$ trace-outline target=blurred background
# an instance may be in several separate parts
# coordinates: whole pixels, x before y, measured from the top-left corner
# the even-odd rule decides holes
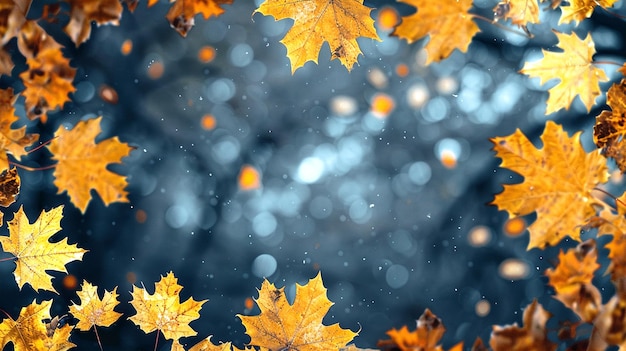
[[[557,249],[527,251],[526,221],[505,222],[507,216],[488,204],[504,183],[520,182],[522,177],[499,168],[488,138],[510,134],[518,127],[536,141],[547,118],[555,119],[569,131],[584,130],[583,141],[588,151],[592,149],[591,127],[604,102],[603,96],[589,115],[577,98],[570,111],[544,116],[547,94],[538,82],[516,73],[526,61],[541,59],[541,47],[552,48],[557,40],[551,29],[557,24],[560,11],[542,11],[542,24],[529,28],[536,35],[531,41],[512,25],[509,32],[477,18],[481,30],[466,55],[457,52],[441,63],[424,66],[423,40],[411,45],[389,35],[398,17],[413,12],[412,7],[391,1],[364,1],[372,10],[382,42],[359,40],[364,55],[350,73],[331,57],[327,45],[320,52],[319,65],[308,63],[292,75],[281,39],[292,23],[252,13],[261,1],[235,0],[222,16],[205,21],[199,17],[186,39],[171,28],[164,16],[170,6],[164,0],[148,10],[142,1],[133,15],[125,10],[120,25],[95,28],[89,41],[77,48],[53,25],[47,25],[64,45],[77,71],[73,101],[43,124],[31,123],[47,141],[60,124],[71,126],[80,120],[103,116],[103,139],[116,135],[137,148],[123,163],[110,168],[128,176],[130,204],[103,205],[99,197],[91,202],[84,216],[68,202],[66,194],[56,195],[51,171],[23,172],[19,201],[7,210],[7,220],[22,203],[33,221],[42,210],[65,204],[62,236],[89,250],[82,261],[68,264],[69,276],[53,272],[55,286],[62,294],[35,294],[29,286],[20,293],[12,279],[13,264],[0,263],[2,308],[13,316],[34,298],[55,298],[52,314],[65,314],[83,278],[109,291],[117,285],[125,318],[135,312],[128,303],[132,284],[145,285],[151,293],[160,276],[172,270],[184,287],[181,298],[209,299],[201,311],[201,319],[191,324],[199,336],[181,340],[188,346],[211,334],[213,341],[233,341],[239,348],[249,341],[236,314],[258,314],[252,302],[264,277],[285,288],[289,296],[320,269],[330,299],[335,303],[324,321],[362,332],[354,341],[360,347],[375,347],[388,329],[408,325],[411,330],[426,307],[442,319],[447,329],[443,342],[445,349],[463,339],[469,346],[478,335],[487,341],[493,324],[521,323],[521,311],[535,297],[557,316],[548,326],[557,327],[556,319],[575,318],[550,296],[542,271],[556,262]],[[599,53],[594,59],[624,62],[622,21],[601,10],[575,28],[580,36],[590,31]],[[147,335],[123,318],[111,327],[98,329],[104,346],[108,350],[153,350],[155,335]],[[97,349],[95,335],[76,331],[72,339],[82,349]],[[496,1],[476,0],[473,12],[492,19]],[[51,163],[44,150],[31,154],[24,164],[35,167]],[[614,67],[606,67],[612,81],[619,79]],[[158,349],[167,350],[170,344],[161,339]],[[612,12],[623,12],[621,1]],[[572,25],[557,28],[570,32]]]

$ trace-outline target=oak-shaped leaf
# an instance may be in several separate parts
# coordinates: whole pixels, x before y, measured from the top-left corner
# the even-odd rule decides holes
[[[15,113],[15,108],[13,105],[17,97],[11,88],[6,89],[0,89],[0,173],[9,169],[9,163],[8,156],[9,154],[18,159],[27,154],[25,148],[31,146],[38,138],[38,134],[30,133],[26,133],[26,127],[13,128],[13,124],[19,120]]]
[[[44,321],[51,320],[50,313],[50,308],[52,304],[52,300],[43,301],[39,304],[35,300],[29,305],[22,308],[16,321],[9,317],[4,319],[0,325],[0,349],[4,349],[8,343],[12,343],[15,351],[64,351],[77,346],[68,340],[72,329],[70,325],[66,324],[52,328]]]
[[[547,101],[546,114],[550,114],[564,108],[568,110],[577,94],[589,112],[596,99],[601,93],[599,83],[609,80],[604,71],[593,64],[592,57],[595,53],[595,45],[590,34],[582,41],[575,33],[567,34],[555,32],[559,42],[556,46],[564,52],[554,52],[542,50],[544,57],[538,61],[526,62],[520,72],[531,77],[538,77],[542,85],[553,79],[560,79],[559,83],[549,89],[549,96]]]
[[[605,9],[614,5],[618,0],[572,0],[568,1],[568,5],[561,5],[561,16],[559,20],[558,24],[568,23],[574,20],[576,25],[581,21],[591,16],[595,8],[599,6]]]
[[[596,118],[593,138],[595,143],[598,148],[602,149],[602,153],[607,157],[613,158],[622,173],[626,173],[626,142],[624,138],[626,135],[626,79],[622,79],[620,83],[616,83],[611,86],[607,93],[607,104],[611,107],[610,111],[602,111]]]
[[[361,0],[265,0],[254,13],[259,12],[267,16],[273,16],[276,20],[293,19],[294,23],[281,41],[287,48],[287,55],[290,61],[292,74],[308,61],[318,62],[318,56],[324,42],[328,42],[331,53],[331,59],[338,59],[350,71],[357,61],[361,51],[356,39],[361,37],[374,39],[380,41],[374,26],[374,20],[370,17],[371,8],[365,6]]]
[[[445,327],[439,318],[438,318],[427,308],[417,321],[417,328],[413,331],[409,331],[406,325],[399,330],[394,328],[386,332],[388,333],[395,348],[397,348],[401,351],[411,351],[415,350],[432,351],[442,351],[442,348],[439,344],[445,331]]]
[[[513,325],[499,326],[493,326],[489,344],[493,351],[527,351],[531,350],[552,351],[556,350],[557,345],[550,341],[547,336],[546,321],[552,316],[535,300],[524,309],[523,318],[523,326],[519,327],[515,322]]]
[[[550,268],[546,270],[545,274],[549,279],[549,285],[555,289],[556,294],[555,298],[560,301],[574,312],[584,321],[591,324],[597,315],[602,304],[599,290],[591,283],[595,272],[600,266],[597,262],[597,253],[595,241],[591,239],[581,243],[575,248],[570,249],[565,252],[561,250],[559,254],[559,262],[555,269]]]
[[[78,321],[75,327],[82,331],[88,331],[93,327],[100,326],[107,327],[117,321],[122,314],[113,310],[119,304],[118,295],[116,291],[117,287],[110,291],[105,290],[102,298],[98,297],[97,287],[86,281],[81,284],[81,290],[76,292],[80,300],[80,304],[75,303],[69,307],[70,312]]]
[[[522,183],[504,186],[504,191],[496,195],[492,204],[497,205],[499,209],[507,211],[510,217],[524,216],[536,211],[537,218],[528,228],[530,235],[528,249],[536,247],[541,249],[548,245],[555,245],[567,235],[579,241],[580,233],[580,226],[597,213],[594,204],[599,203],[592,195],[592,191],[598,184],[605,183],[609,177],[605,159],[596,151],[587,154],[580,143],[580,131],[569,138],[563,128],[552,121],[548,121],[541,137],[544,146],[538,150],[519,129],[509,136],[492,138],[494,149],[502,160],[501,167],[509,169],[525,177]]]
[[[23,81],[25,88],[22,94],[25,98],[25,107],[28,117],[32,119],[40,117],[45,122],[47,112],[58,108],[62,108],[64,104],[70,100],[68,95],[76,90],[72,82],[75,76],[76,70],[69,65],[69,59],[64,57],[60,48],[56,47],[42,49],[32,58],[27,59],[28,70],[22,72],[19,76]]]
[[[480,30],[473,20],[473,15],[468,12],[472,6],[472,0],[445,1],[441,2],[426,0],[398,0],[418,8],[417,12],[402,18],[402,23],[396,27],[393,34],[411,43],[428,35],[429,40],[425,47],[427,54],[425,63],[438,62],[450,56],[455,49],[466,52],[473,38]]]
[[[103,140],[96,144],[95,140],[101,131],[100,123],[101,117],[78,122],[73,129],[68,130],[61,126],[55,133],[55,137],[48,146],[49,150],[53,154],[52,159],[58,161],[53,174],[55,178],[54,184],[59,189],[57,193],[67,192],[73,204],[84,213],[91,199],[91,189],[95,189],[106,206],[114,202],[128,202],[127,193],[124,189],[127,185],[126,178],[107,169],[108,164],[121,163],[122,158],[126,157],[134,148],[114,137]]]
[[[90,37],[92,20],[98,25],[109,24],[118,25],[121,17],[123,8],[119,0],[68,0],[71,8],[70,16],[70,20],[64,29],[77,46],[83,43]]]
[[[138,313],[128,318],[142,330],[147,334],[154,331],[161,332],[165,338],[176,341],[182,337],[196,336],[197,332],[190,327],[189,323],[199,318],[199,312],[202,306],[207,300],[195,301],[192,297],[181,303],[179,294],[183,287],[177,283],[177,279],[171,271],[166,276],[162,276],[159,282],[155,282],[155,290],[153,294],[149,294],[145,288],[139,288],[134,285],[131,294],[133,298],[130,303]]]
[[[513,24],[524,27],[531,23],[540,23],[539,12],[539,6],[537,0],[501,0],[493,10],[494,12],[494,16],[496,20],[503,19],[505,20],[510,19]]]
[[[67,244],[67,238],[57,242],[50,242],[49,238],[61,230],[60,222],[62,218],[63,205],[47,211],[42,211],[40,217],[31,225],[22,207],[20,207],[12,220],[8,222],[9,236],[0,236],[0,244],[5,252],[14,255],[16,267],[14,273],[15,279],[20,289],[27,283],[31,285],[34,290],[44,290],[56,292],[52,285],[51,277],[45,270],[52,270],[67,273],[65,265],[70,262],[77,260],[82,260],[83,254],[88,251],[80,248],[75,244]]]
[[[359,334],[348,329],[342,329],[338,323],[328,326],[322,324],[322,320],[333,304],[327,297],[326,290],[319,272],[317,276],[304,285],[296,284],[296,292],[293,304],[289,304],[284,292],[284,287],[278,288],[272,283],[266,280],[262,283],[258,298],[254,299],[260,310],[260,315],[252,316],[237,315],[241,320],[251,340],[249,345],[275,350],[321,351],[334,350],[344,346]]]
[[[185,37],[189,31],[195,24],[194,16],[201,13],[205,20],[207,20],[213,16],[219,16],[224,12],[223,5],[232,4],[233,0],[176,0],[168,12],[166,16],[170,24],[181,36]]]

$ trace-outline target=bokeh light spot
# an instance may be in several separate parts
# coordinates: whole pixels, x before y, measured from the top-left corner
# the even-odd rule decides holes
[[[484,299],[482,299],[475,304],[475,312],[479,317],[483,317],[488,315],[490,313],[491,305],[489,301]]]
[[[384,6],[378,13],[377,21],[380,29],[384,31],[390,31],[399,23],[400,19],[398,12],[392,7]]]
[[[277,267],[277,262],[275,258],[271,255],[267,254],[261,254],[255,258],[252,264],[251,270],[254,275],[260,278],[265,278],[271,276],[276,271]]]
[[[384,118],[388,117],[395,107],[395,100],[390,96],[386,94],[382,93],[378,93],[372,97],[371,104],[371,110],[374,115],[379,118]]]
[[[519,259],[512,259],[505,259],[499,266],[498,271],[500,276],[505,279],[516,280],[523,279],[527,277],[530,271],[529,267],[527,263]]]
[[[217,121],[215,117],[213,115],[209,114],[205,114],[201,119],[201,127],[205,130],[213,130],[217,125]]]
[[[387,269],[385,277],[387,284],[392,288],[397,289],[403,287],[408,281],[409,277],[409,273],[406,267],[402,265],[398,264],[393,264]]]
[[[308,157],[303,159],[298,168],[296,176],[296,180],[308,184],[317,182],[323,175],[325,171],[325,167],[324,162],[320,159],[316,157]]]
[[[238,184],[240,189],[246,191],[253,190],[257,189],[261,187],[261,175],[259,171],[254,167],[250,165],[245,165],[241,168],[238,179]]]
[[[209,45],[201,47],[198,51],[198,60],[203,63],[209,63],[214,60],[216,56],[216,49]]]
[[[506,235],[513,237],[519,236],[524,233],[527,227],[526,221],[521,217],[516,217],[507,220],[504,224],[503,229]]]
[[[130,54],[133,48],[133,43],[131,39],[125,39],[120,48],[120,52],[125,56]]]
[[[473,227],[470,231],[468,235],[468,241],[471,246],[476,247],[481,247],[487,245],[490,241],[492,237],[491,230],[485,226],[480,225]]]

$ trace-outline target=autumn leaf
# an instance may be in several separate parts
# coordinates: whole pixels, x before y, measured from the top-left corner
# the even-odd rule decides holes
[[[21,181],[16,168],[11,168],[11,169],[2,171],[0,174],[0,206],[7,207],[15,202],[15,197],[19,194]],[[0,211],[0,226],[4,225],[2,219],[3,215]]]
[[[615,159],[618,167],[622,173],[626,173],[626,142],[623,140],[626,135],[626,79],[622,79],[620,83],[613,84],[609,89],[607,93],[607,104],[611,107],[611,111],[602,111],[596,118],[596,123],[594,127],[594,142],[598,148],[602,148],[602,153],[607,157]]]
[[[108,24],[118,25],[121,17],[123,8],[119,0],[68,0],[71,8],[70,16],[70,20],[64,29],[77,46],[83,43],[90,37],[91,29],[91,22],[94,21],[97,25]]]
[[[45,321],[50,319],[50,308],[53,300],[42,301],[40,305],[34,300],[31,304],[21,309],[18,319],[14,320],[10,317],[3,320],[0,324],[0,349],[4,349],[8,343],[13,343],[13,347],[15,351],[64,351],[77,346],[68,340],[72,329],[70,325],[66,324],[62,326],[51,329],[47,328]]]
[[[35,58],[39,52],[45,49],[52,49],[61,50],[62,46],[51,36],[47,34],[41,26],[35,20],[29,20],[24,23],[20,29],[18,37],[18,47],[21,54],[28,59]]]
[[[219,16],[224,12],[223,5],[228,4],[232,4],[232,0],[177,0],[172,6],[166,16],[171,25],[181,36],[185,37],[189,31],[195,24],[194,17],[198,14],[202,14],[205,20],[207,20],[213,16]]]
[[[542,136],[543,148],[537,149],[518,128],[511,136],[491,138],[498,157],[502,158],[502,167],[509,169],[525,177],[521,184],[505,185],[503,192],[497,195],[492,204],[497,205],[499,209],[507,211],[510,217],[522,216],[535,212],[538,216],[528,229],[530,234],[528,249],[536,247],[541,249],[548,245],[555,245],[567,235],[579,241],[580,226],[597,213],[593,205],[599,202],[590,194],[595,186],[608,181],[608,173],[605,160],[598,152],[585,153],[580,142],[580,131],[569,138],[563,128],[552,121],[548,121]]]
[[[362,37],[380,40],[374,27],[374,21],[370,16],[371,9],[363,5],[363,0],[265,0],[255,12],[259,12],[267,16],[273,16],[277,21],[289,18],[294,20],[294,24],[281,41],[287,48],[287,55],[291,63],[292,74],[308,61],[318,62],[318,56],[324,42],[330,43],[331,59],[338,59],[350,72],[361,52],[356,39]]]
[[[107,327],[117,321],[122,314],[114,311],[114,308],[119,304],[117,291],[117,286],[110,292],[105,290],[102,300],[98,297],[97,287],[84,280],[81,286],[81,291],[76,291],[81,302],[79,305],[75,304],[69,306],[70,313],[79,320],[75,327],[82,331],[87,331],[96,326],[100,326]]]
[[[600,92],[599,82],[609,81],[603,70],[595,66],[592,62],[592,57],[595,53],[595,45],[589,33],[583,41],[574,33],[566,34],[555,32],[559,42],[557,46],[564,52],[553,52],[542,50],[544,57],[538,61],[526,62],[520,73],[533,77],[539,77],[542,85],[552,79],[560,79],[559,83],[549,89],[549,97],[547,101],[546,114],[550,114],[564,108],[568,110],[577,94],[589,112]]]
[[[600,266],[597,262],[597,253],[595,241],[588,240],[579,244],[576,248],[567,250],[565,253],[561,250],[559,254],[559,262],[555,269],[547,269],[545,273],[549,280],[549,285],[555,289],[556,294],[556,298],[573,311],[584,321],[588,323],[592,323],[598,313],[600,306],[602,305],[600,293],[596,287],[591,283],[595,272]]]
[[[438,62],[448,57],[456,49],[466,53],[473,38],[480,30],[473,20],[473,15],[468,12],[472,5],[472,0],[464,0],[437,2],[426,0],[399,0],[417,8],[417,12],[411,15],[403,17],[401,24],[394,30],[393,34],[406,40],[410,43],[429,35],[429,40],[425,47],[427,53],[426,66],[434,61]]]
[[[59,206],[47,212],[43,210],[39,218],[31,225],[21,206],[8,225],[9,236],[0,236],[0,241],[3,251],[14,255],[16,266],[14,273],[16,281],[20,290],[25,283],[29,283],[35,290],[44,290],[56,292],[51,283],[51,276],[44,271],[51,270],[67,273],[65,265],[70,262],[77,260],[82,260],[83,254],[88,251],[80,248],[75,244],[69,245],[66,238],[57,242],[49,242],[50,237],[61,230],[60,222],[62,218],[63,206]]]
[[[561,5],[561,16],[559,20],[558,24],[568,23],[574,20],[577,26],[578,22],[590,17],[596,7],[599,6],[605,9],[612,6],[618,0],[568,0],[569,5]]]
[[[539,14],[539,8],[537,0],[505,0],[499,2],[494,9],[495,17],[497,19],[510,19],[513,24],[524,27],[531,23],[540,23]]]
[[[25,98],[25,107],[29,118],[33,119],[39,117],[45,118],[47,111],[62,107],[70,99],[68,95],[76,90],[72,83],[76,70],[69,66],[69,60],[63,56],[60,48],[46,48],[38,52],[35,57],[27,59],[28,70],[19,74],[24,84],[25,90],[21,93]]]
[[[195,336],[198,333],[190,327],[189,323],[199,318],[199,312],[202,305],[208,300],[196,301],[191,297],[185,301],[181,303],[179,294],[183,287],[177,283],[177,279],[171,271],[164,277],[162,276],[160,281],[155,284],[155,290],[153,294],[149,294],[145,288],[133,287],[131,304],[138,313],[128,318],[142,330],[147,334],[155,331],[163,333],[165,339],[177,340],[183,337]]]
[[[17,0],[15,1],[3,1],[0,5],[0,16],[2,16],[2,20],[0,22],[0,47],[6,44],[19,33],[22,25],[26,20],[26,15],[31,5],[32,0]]]
[[[17,97],[13,93],[13,89],[0,89],[0,173],[9,169],[8,153],[18,159],[27,154],[25,148],[32,145],[38,138],[38,134],[26,133],[26,127],[17,128],[13,129],[12,125],[20,119],[15,115],[15,109],[13,105]]]
[[[515,324],[506,326],[494,326],[491,335],[489,343],[493,351],[523,351],[534,350],[551,351],[556,350],[557,346],[548,339],[545,324],[551,315],[535,300],[525,308],[523,316],[523,327],[520,327]]]
[[[358,334],[348,329],[342,329],[338,323],[328,326],[322,324],[322,320],[333,304],[327,297],[320,273],[305,285],[296,284],[295,298],[291,306],[287,300],[284,291],[284,287],[279,289],[265,279],[259,292],[259,296],[255,301],[259,307],[261,314],[256,316],[248,316],[238,315],[251,339],[250,345],[262,347],[272,350],[320,351],[335,350],[346,345]]]
[[[67,192],[73,204],[84,213],[91,199],[90,189],[95,189],[107,206],[113,202],[128,202],[127,193],[124,189],[127,185],[126,178],[108,170],[107,165],[115,163],[121,163],[122,158],[126,157],[134,148],[114,137],[95,143],[95,139],[101,132],[100,123],[101,117],[78,122],[71,131],[61,127],[55,132],[55,138],[50,143],[48,147],[53,154],[52,158],[58,162],[54,172],[54,183],[59,189],[58,193]]]
[[[211,341],[211,335],[196,344],[186,351],[255,351],[255,349],[250,347],[250,348],[239,349],[239,348],[233,346],[231,342],[227,342],[216,345]],[[175,346],[172,347],[172,351],[179,345],[181,350],[184,350],[177,340],[173,342]],[[263,349],[261,351],[268,351]]]
[[[443,348],[438,344],[443,336],[445,328],[440,320],[427,308],[417,321],[417,328],[411,333],[405,325],[399,330],[394,328],[386,332],[395,346],[401,351],[411,351],[415,350],[430,351],[443,351]]]

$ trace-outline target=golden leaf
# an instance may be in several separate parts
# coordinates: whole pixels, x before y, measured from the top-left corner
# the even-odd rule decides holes
[[[32,0],[16,0],[12,1],[3,1],[0,5],[0,16],[3,18],[0,22],[0,46],[3,46],[19,33],[22,25],[26,20],[26,15],[31,5]]]
[[[411,333],[405,325],[399,330],[393,329],[386,331],[394,345],[402,351],[411,351],[415,350],[432,351],[443,351],[443,348],[438,344],[443,336],[445,329],[440,319],[436,316],[427,308],[417,321],[417,328]]]
[[[596,123],[594,127],[594,142],[598,148],[602,148],[602,153],[607,157],[614,158],[618,167],[622,173],[626,173],[626,142],[623,140],[626,135],[626,79],[622,79],[620,83],[613,84],[609,89],[607,93],[607,104],[611,107],[611,111],[602,111],[596,118]]]
[[[542,85],[552,79],[560,79],[559,83],[549,89],[549,97],[547,101],[546,114],[550,114],[564,108],[568,110],[577,94],[589,112],[600,92],[599,82],[608,81],[608,78],[603,70],[595,66],[592,62],[592,57],[595,53],[595,45],[589,33],[583,41],[574,33],[566,34],[555,32],[559,42],[557,46],[564,52],[553,52],[542,50],[544,57],[538,61],[526,63],[520,72],[532,77],[539,77]]]
[[[556,350],[557,346],[548,339],[545,324],[551,315],[535,300],[525,308],[523,316],[523,327],[520,327],[515,324],[506,326],[494,326],[491,335],[489,343],[493,351],[527,351],[532,350],[551,351]]]
[[[505,0],[499,2],[494,9],[496,19],[511,19],[511,22],[519,26],[526,26],[530,23],[540,23],[539,14],[539,8],[537,0]]]
[[[568,23],[574,20],[577,26],[578,22],[590,17],[594,10],[597,5],[605,9],[612,6],[618,0],[568,0],[569,5],[565,5],[561,6],[562,13],[560,18],[558,24]]]
[[[370,16],[371,9],[363,5],[363,0],[267,0],[255,11],[267,16],[273,16],[277,21],[289,18],[294,19],[294,24],[281,41],[287,48],[287,55],[291,63],[292,74],[308,61],[318,62],[318,56],[324,41],[329,43],[332,59],[338,59],[350,71],[356,62],[361,51],[356,39],[362,37],[380,40],[374,27],[374,21]]]
[[[53,174],[55,178],[54,183],[59,189],[58,193],[67,192],[73,204],[84,213],[91,199],[90,189],[95,189],[107,206],[113,202],[128,202],[127,193],[124,189],[127,185],[126,178],[108,170],[107,165],[114,163],[120,163],[122,158],[126,157],[134,148],[129,146],[125,143],[120,142],[118,138],[114,137],[95,143],[95,139],[101,131],[100,125],[101,117],[79,122],[70,130],[60,127],[55,134],[56,138],[51,141],[48,147],[53,154],[53,159],[58,161]]]
[[[62,218],[63,205],[48,211],[43,211],[37,220],[31,225],[22,207],[14,214],[14,218],[8,222],[9,236],[0,236],[0,244],[5,252],[13,254],[15,258],[16,268],[14,272],[15,279],[20,289],[28,282],[36,290],[45,290],[57,292],[52,286],[51,277],[45,270],[52,270],[67,273],[65,266],[69,261],[82,260],[83,254],[88,251],[80,248],[75,244],[69,245],[66,238],[58,242],[49,242],[50,237],[61,230],[60,222]]]
[[[561,126],[549,120],[542,135],[543,149],[537,149],[519,129],[510,136],[493,138],[494,149],[502,160],[502,167],[507,168],[525,177],[521,184],[505,185],[503,192],[497,195],[493,202],[501,210],[507,211],[510,217],[524,216],[533,212],[537,212],[537,219],[528,228],[530,235],[528,250],[535,247],[543,248],[547,245],[555,245],[567,235],[579,241],[580,226],[597,213],[593,205],[599,202],[593,198],[591,192],[595,186],[609,180],[605,159],[597,152],[586,153],[580,143],[580,132],[575,134],[570,138]]]
[[[118,25],[121,17],[123,8],[119,0],[68,0],[71,8],[70,19],[64,30],[76,45],[80,45],[90,37],[91,29],[91,22],[94,21],[97,25],[108,24]]]
[[[13,343],[14,351],[63,351],[68,350],[76,346],[76,345],[68,341],[72,327],[66,324],[61,327],[57,327],[51,330],[51,336],[43,320],[50,319],[50,308],[53,300],[42,301],[40,305],[34,300],[31,304],[21,309],[18,319],[7,318],[0,323],[0,348],[3,349],[9,342]]]
[[[472,0],[463,0],[439,2],[427,0],[399,0],[417,8],[417,12],[411,15],[403,17],[401,24],[394,30],[393,34],[411,43],[429,34],[430,38],[424,49],[428,52],[426,60],[427,65],[434,61],[438,62],[448,57],[456,49],[466,52],[473,38],[480,30],[473,20],[473,15],[468,12],[472,5]]]
[[[5,170],[0,173],[0,206],[7,207],[13,203],[20,190],[20,178],[15,167],[9,170]],[[0,227],[2,224],[2,217],[0,217]]]
[[[198,318],[201,307],[207,300],[195,301],[192,297],[181,303],[179,294],[183,287],[177,283],[177,279],[171,271],[164,277],[162,276],[160,281],[155,284],[155,292],[151,295],[143,288],[133,287],[131,294],[133,298],[130,302],[138,313],[128,318],[143,331],[147,334],[156,331],[161,331],[166,339],[177,340],[183,337],[195,336],[198,333],[190,327],[189,323]]]
[[[83,280],[81,291],[76,292],[81,301],[80,305],[74,304],[69,307],[70,313],[79,321],[75,327],[82,331],[88,331],[91,327],[100,326],[107,327],[117,321],[122,314],[114,311],[114,309],[119,303],[116,291],[117,287],[110,292],[105,290],[102,300],[98,297],[97,287]]]
[[[225,11],[221,6],[225,4],[232,4],[232,0],[177,0],[171,7],[166,16],[171,25],[181,36],[185,37],[190,29],[195,25],[194,17],[198,14],[202,14],[205,20],[209,19],[212,16],[219,16]]]
[[[279,289],[265,279],[259,292],[259,297],[255,301],[259,307],[261,314],[256,316],[248,316],[238,315],[251,339],[250,345],[264,347],[270,350],[283,350],[316,351],[335,350],[346,345],[358,334],[348,329],[342,329],[338,323],[328,326],[322,325],[322,320],[333,304],[327,297],[320,273],[305,285],[296,284],[296,292],[294,301],[291,306],[285,296],[284,287]]]
[[[38,138],[38,134],[26,133],[26,127],[12,129],[13,124],[19,120],[15,113],[15,109],[13,105],[17,97],[13,93],[13,89],[0,89],[0,172],[10,169],[7,154],[10,154],[18,159],[27,154],[25,148],[32,145]]]
[[[247,348],[243,349],[243,350],[233,346],[231,342],[221,343],[216,345],[211,342],[211,335],[191,347],[188,351],[254,351],[254,348]],[[268,351],[263,349],[259,351]]]

